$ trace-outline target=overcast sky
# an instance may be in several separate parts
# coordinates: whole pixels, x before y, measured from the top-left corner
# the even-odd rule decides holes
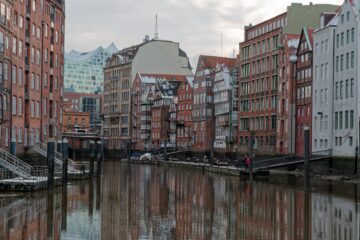
[[[238,53],[238,43],[243,40],[243,32],[244,26],[250,23],[255,24],[286,11],[286,6],[294,2],[301,2],[308,5],[310,1],[298,0],[191,0],[68,0],[66,4],[66,52],[74,49],[80,51],[89,51],[101,45],[105,47],[113,41],[119,49],[140,43],[146,35],[154,36],[155,22],[155,15],[158,14],[159,28],[159,38],[179,42],[182,49],[186,51],[193,64],[197,58],[199,54],[221,55],[221,31],[223,36],[223,56],[232,56],[234,49]],[[343,0],[314,0],[313,3],[321,3],[342,4]]]

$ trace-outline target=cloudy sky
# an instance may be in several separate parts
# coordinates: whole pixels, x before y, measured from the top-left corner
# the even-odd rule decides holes
[[[221,32],[223,36],[223,56],[232,56],[234,51],[238,52],[238,43],[243,40],[243,32],[244,26],[250,23],[255,24],[285,11],[287,6],[294,2],[301,2],[308,5],[309,0],[233,0],[71,0],[66,2],[66,51],[73,49],[81,51],[88,51],[100,46],[106,46],[113,41],[119,48],[140,43],[146,34],[153,37],[155,26],[155,15],[158,14],[159,22],[159,38],[179,42],[181,47],[188,53],[192,63],[196,62],[198,54],[221,55]],[[313,3],[322,3],[341,4],[344,0],[313,0]]]

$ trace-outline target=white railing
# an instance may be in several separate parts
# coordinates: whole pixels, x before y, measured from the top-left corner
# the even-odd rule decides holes
[[[7,169],[18,176],[26,178],[27,177],[31,177],[32,166],[24,162],[16,157],[12,155],[8,152],[2,149],[0,149],[0,165],[6,169]]]

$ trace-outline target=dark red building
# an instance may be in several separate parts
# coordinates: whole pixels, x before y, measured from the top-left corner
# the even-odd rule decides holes
[[[192,113],[193,85],[194,77],[187,77],[187,81],[182,82],[178,91],[176,110],[177,126],[176,143],[177,147],[183,148],[187,148],[191,147],[192,131]]]
[[[312,73],[313,63],[313,36],[312,38],[313,29],[303,28],[302,33],[301,31],[300,39],[297,51],[296,76],[296,140],[295,151],[296,155],[304,155],[304,130],[305,126],[308,126],[310,130],[310,138],[311,140],[312,118],[312,85],[313,77]]]
[[[46,142],[50,138],[61,139],[62,119],[62,102],[63,80],[65,16],[65,4],[63,0],[47,0],[41,1],[31,0],[17,1],[1,0],[0,23],[0,73],[1,97],[0,132],[1,138],[0,147],[9,149],[11,141],[16,142],[16,153],[22,153],[29,146],[38,142]]]

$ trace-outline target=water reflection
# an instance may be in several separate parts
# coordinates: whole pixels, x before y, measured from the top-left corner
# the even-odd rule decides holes
[[[187,169],[175,169],[144,166],[137,166],[108,163],[104,165],[102,178],[81,182],[49,192],[3,198],[0,194],[0,239],[133,239],[233,239],[256,240],[303,240],[307,239],[326,240],[359,240],[359,217],[357,200],[358,188],[353,185],[328,185],[309,192],[301,186],[300,188],[290,179],[282,180],[286,185],[263,182],[253,182],[241,181],[237,178],[208,174]]]

